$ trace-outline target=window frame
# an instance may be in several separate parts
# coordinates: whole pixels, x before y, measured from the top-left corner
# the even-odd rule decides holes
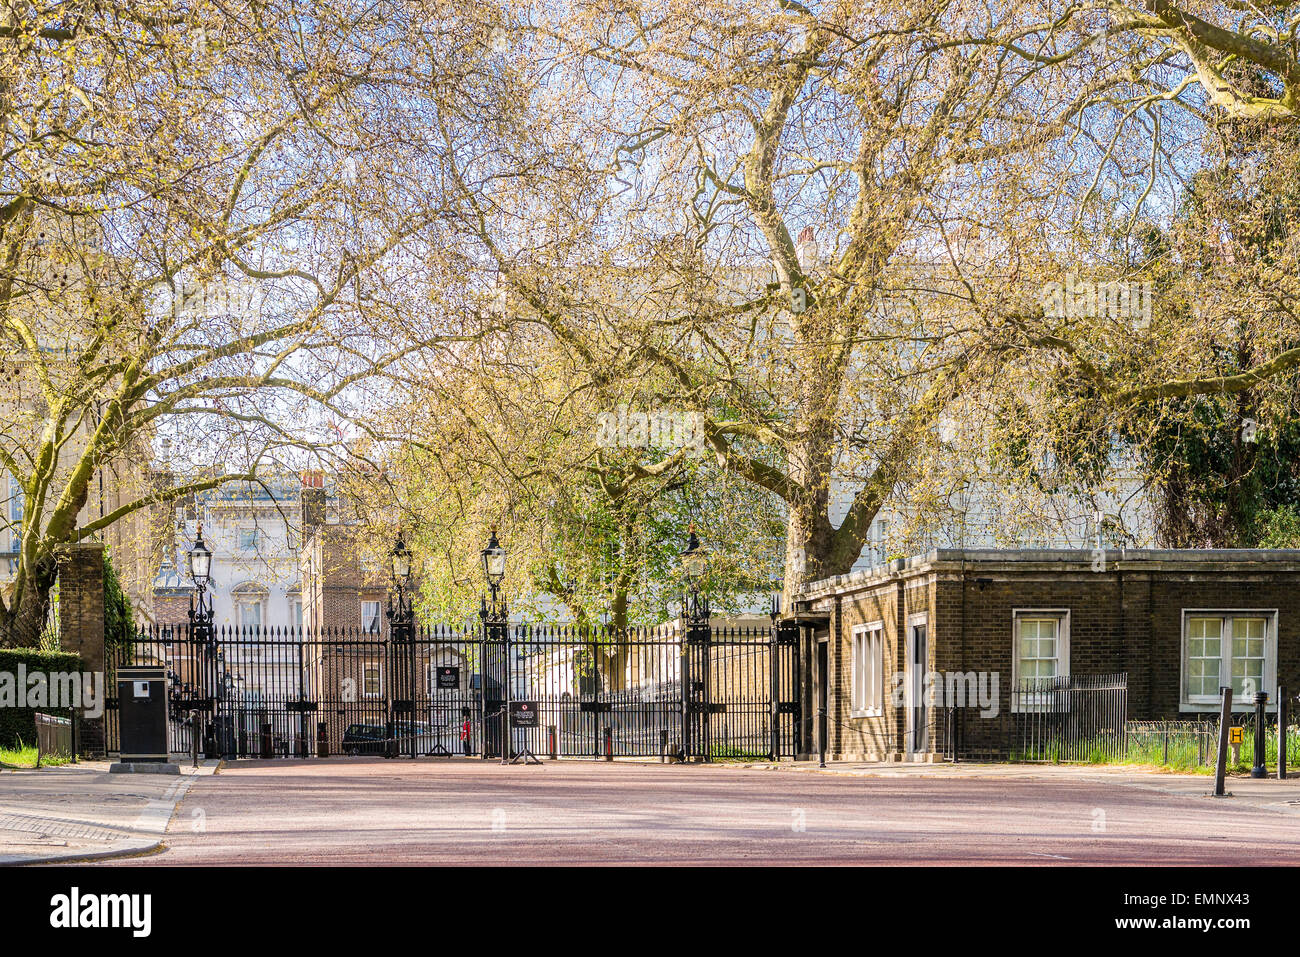
[[[361,673],[361,691],[364,698],[372,699],[383,697],[383,669],[381,664],[377,662],[367,662],[362,664]],[[377,691],[373,692],[367,691],[367,672],[375,671]]]
[[[850,718],[882,717],[884,713],[884,678],[883,621],[873,621],[854,625],[851,632],[850,653]]]
[[[360,619],[361,629],[364,634],[370,634],[374,635],[381,634],[383,629],[383,605],[381,600],[360,600]],[[366,611],[366,605],[373,605],[375,608],[375,629],[371,629],[367,628],[366,621],[367,618]]]
[[[1232,621],[1236,618],[1262,618],[1265,623],[1264,646],[1264,666],[1262,684],[1257,690],[1268,692],[1271,698],[1265,710],[1276,711],[1276,696],[1279,610],[1275,608],[1226,608],[1222,607],[1202,608],[1182,608],[1180,618],[1179,664],[1179,708],[1181,712],[1216,712],[1222,705],[1217,690],[1214,696],[1199,695],[1194,698],[1189,693],[1189,635],[1189,619],[1220,617],[1224,622],[1221,637],[1219,685],[1223,686],[1225,680],[1231,686],[1232,674]],[[1253,706],[1253,698],[1238,697],[1234,692],[1232,699],[1232,707]]]
[[[266,627],[266,615],[270,596],[269,589],[257,582],[244,582],[231,589],[230,595],[236,626],[242,629],[247,628],[260,630]],[[246,625],[244,618],[245,608],[257,608],[257,625]]]
[[[1021,639],[1019,627],[1022,619],[1053,618],[1058,621],[1057,642],[1057,678],[1068,678],[1070,674],[1070,637],[1071,609],[1067,607],[1017,607],[1012,609],[1011,622],[1012,675],[1011,682],[1011,711],[1015,713],[1043,710],[1047,704],[1047,698],[1034,693],[1023,694],[1020,689],[1022,684],[1020,647]]]

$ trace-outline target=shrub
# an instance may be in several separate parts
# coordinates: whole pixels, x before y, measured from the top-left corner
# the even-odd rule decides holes
[[[15,682],[19,665],[25,665],[27,672],[84,671],[84,663],[78,655],[72,653],[42,650],[31,648],[13,649],[0,649],[0,674],[13,674]],[[23,741],[32,742],[36,740],[34,710],[29,708],[0,707],[0,746],[16,746]],[[47,713],[68,716],[68,709],[50,709],[40,709]],[[20,693],[25,693],[26,688],[19,688]]]

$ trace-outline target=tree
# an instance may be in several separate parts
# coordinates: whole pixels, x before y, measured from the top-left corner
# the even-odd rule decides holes
[[[533,186],[465,193],[465,223],[499,272],[521,340],[547,335],[594,382],[664,377],[663,401],[699,412],[716,466],[765,493],[788,518],[784,591],[796,593],[803,581],[850,570],[882,505],[904,491],[918,498],[939,498],[935,435],[944,419],[977,429],[1053,379],[1069,380],[1065,403],[1042,414],[1068,417],[1086,407],[1080,426],[1096,432],[1113,412],[1162,397],[1239,388],[1238,380],[1205,369],[1204,324],[1151,328],[1145,316],[1048,311],[1043,290],[1078,271],[1100,275],[1087,284],[1139,281],[1144,263],[1131,261],[1133,217],[1150,191],[1148,144],[1115,142],[1129,117],[1097,105],[1132,91],[1131,70],[1167,64],[1166,51],[1122,65],[1098,48],[1089,23],[1049,24],[1054,42],[1078,41],[1079,56],[1025,57],[1008,52],[1017,39],[1044,30],[1032,9],[945,4],[781,4],[774,10],[670,1],[624,4],[615,12],[588,5],[563,21],[520,27],[564,162],[538,171]],[[1181,363],[1150,361],[1172,335],[1192,356]],[[1096,161],[1115,173],[1101,180]]]
[[[533,620],[560,617],[584,626],[608,623],[616,633],[635,625],[660,623],[672,614],[682,587],[676,560],[692,523],[706,534],[715,553],[710,588],[723,597],[768,588],[776,570],[762,559],[781,534],[780,517],[769,514],[754,489],[733,483],[710,465],[690,417],[654,405],[654,383],[643,380],[619,390],[595,381],[539,342],[529,351],[501,348],[507,337],[494,336],[460,349],[457,361],[441,361],[418,377],[408,402],[393,411],[405,437],[384,457],[384,468],[360,483],[359,496],[373,500],[396,498],[407,536],[425,557],[421,596],[426,614],[446,620],[473,614],[483,587],[478,552],[493,529],[510,553],[511,573],[506,587],[514,608]],[[652,469],[641,464],[646,455],[658,460]]]
[[[491,7],[448,21],[436,6],[413,4],[192,3],[183,8],[150,0],[129,3],[6,4],[0,29],[0,98],[4,121],[0,197],[0,331],[5,372],[0,390],[0,466],[18,485],[22,505],[11,522],[19,544],[16,578],[0,600],[0,644],[35,643],[64,546],[96,536],[131,514],[234,479],[255,480],[262,468],[344,455],[332,424],[360,416],[369,397],[360,383],[423,347],[459,334],[458,318],[422,309],[411,273],[442,268],[439,133],[492,120],[494,77],[480,66],[490,48]],[[131,461],[146,469],[165,438],[185,468],[159,463],[182,478],[162,488],[150,480],[101,517],[82,512],[95,477],[111,462]]]

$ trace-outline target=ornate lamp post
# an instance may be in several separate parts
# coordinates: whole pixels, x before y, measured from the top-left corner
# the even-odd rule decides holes
[[[507,609],[505,601],[500,597],[500,587],[505,575],[506,565],[506,550],[500,545],[494,527],[487,546],[481,552],[482,565],[491,596],[482,597],[480,614],[483,625],[483,646],[479,678],[481,710],[481,726],[484,736],[482,758],[487,760],[492,744],[488,735],[489,712],[495,707],[496,722],[494,735],[500,748],[502,765],[510,761],[508,722],[509,675]],[[501,697],[489,703],[489,683],[493,681],[493,673],[501,675],[499,685]]]
[[[204,674],[212,665],[215,642],[212,603],[206,592],[210,580],[212,553],[203,540],[200,522],[195,541],[188,554],[190,575],[196,587],[189,609],[190,635],[195,654],[193,660],[191,678],[199,694],[203,694],[203,689],[212,688],[217,676],[214,670],[209,676]],[[202,712],[208,719],[207,726],[201,737],[206,755],[215,757],[216,744],[211,719],[216,703],[205,693],[202,702],[191,702],[190,707]],[[192,727],[191,735],[200,735],[199,727]]]
[[[708,760],[710,724],[707,695],[709,683],[711,629],[709,622],[710,611],[707,595],[701,595],[700,588],[707,569],[708,554],[691,527],[687,546],[680,556],[680,564],[687,590],[683,598],[683,625],[684,637],[680,667],[683,723],[682,747],[684,758],[692,755],[697,750]]]
[[[708,596],[700,596],[699,588],[707,569],[708,554],[706,550],[701,544],[694,530],[690,529],[687,548],[680,555],[681,566],[688,590],[684,603],[684,617],[690,622],[707,621],[709,616]]]
[[[405,719],[406,725],[407,753],[412,758],[416,758],[418,746],[415,723],[416,660],[411,585],[412,557],[400,530],[390,554],[392,585],[389,593],[388,612],[391,640],[405,647],[404,673],[397,685],[402,691],[402,697],[393,699],[388,739],[396,752],[395,740],[399,721]]]
[[[209,642],[213,640],[212,626],[212,608],[210,599],[206,595],[206,590],[210,580],[212,553],[203,541],[202,534],[202,526],[200,523],[195,542],[189,553],[189,563],[191,577],[196,587],[196,600],[192,598],[189,615],[192,626],[196,631],[195,638],[200,637]]]

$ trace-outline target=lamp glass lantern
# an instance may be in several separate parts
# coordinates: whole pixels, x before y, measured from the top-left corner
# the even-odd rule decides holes
[[[196,585],[202,588],[206,586],[210,579],[212,553],[202,539],[202,532],[200,528],[194,544],[189,553],[189,561],[191,577]]]
[[[490,586],[495,589],[500,585],[505,575],[506,559],[506,551],[501,546],[497,539],[496,530],[492,529],[488,546],[482,550],[482,559],[485,576]]]
[[[412,565],[412,556],[399,531],[391,556],[391,565],[394,580],[400,583],[406,581],[410,578]]]
[[[704,575],[707,567],[707,552],[700,542],[695,532],[691,530],[687,547],[680,555],[680,560],[683,573],[690,584],[697,585]]]

